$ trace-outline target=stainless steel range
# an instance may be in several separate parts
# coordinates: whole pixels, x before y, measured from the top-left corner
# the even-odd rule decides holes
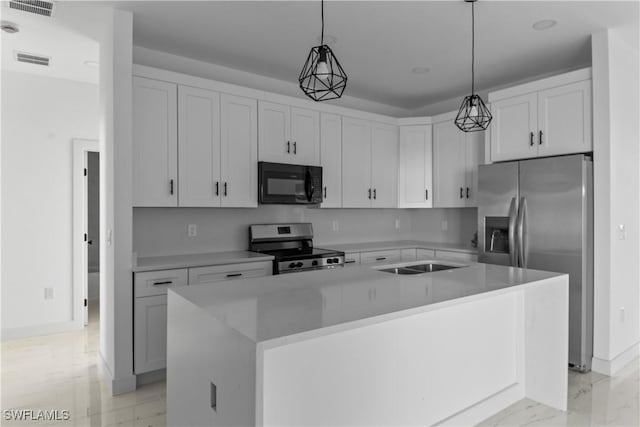
[[[330,268],[343,267],[345,253],[338,251],[313,247],[313,229],[311,223],[284,223],[280,224],[258,224],[250,226],[250,240],[249,251],[264,253],[274,256],[273,274],[279,274]]]

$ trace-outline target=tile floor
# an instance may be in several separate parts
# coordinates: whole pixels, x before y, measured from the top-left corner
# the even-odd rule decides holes
[[[91,309],[89,326],[82,331],[2,342],[1,381],[1,409],[69,409],[71,418],[66,421],[43,422],[7,421],[3,412],[0,422],[3,426],[51,425],[58,426],[165,426],[165,382],[145,386],[132,393],[111,397],[107,384],[103,380],[97,364],[98,334],[98,318],[97,309]],[[515,404],[480,424],[484,426],[640,426],[640,360],[636,360],[614,377],[607,377],[596,373],[580,374],[570,372],[568,412],[561,412],[526,399]]]

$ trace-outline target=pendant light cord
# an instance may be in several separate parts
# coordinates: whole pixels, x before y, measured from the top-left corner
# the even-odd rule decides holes
[[[474,93],[474,83],[475,77],[474,73],[475,57],[475,24],[475,19],[474,6],[475,2],[472,2],[472,56],[472,88],[471,93],[473,97]]]
[[[321,0],[321,46],[325,45],[324,44],[323,40],[324,36],[324,0]]]

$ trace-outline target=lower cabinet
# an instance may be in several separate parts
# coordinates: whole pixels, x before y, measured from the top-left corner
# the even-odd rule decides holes
[[[454,260],[466,261],[473,262],[477,262],[478,258],[477,255],[467,253],[452,251],[435,250],[435,256],[438,258],[446,258]]]
[[[431,249],[425,249],[420,248],[416,249],[416,254],[417,260],[424,260],[431,259],[435,257],[435,251]]]
[[[358,265],[361,263],[361,259],[360,254],[359,252],[354,252],[352,253],[345,253],[345,267],[349,266]]]
[[[167,327],[167,295],[159,295],[148,297],[136,298],[134,308],[135,312],[134,333],[134,372],[138,374],[164,368],[166,367],[166,351],[167,339],[166,335]]]
[[[414,261],[418,259],[417,256],[417,249],[411,248],[407,249],[401,249],[401,261]]]
[[[227,280],[242,279],[267,276],[271,275],[273,270],[273,263],[269,261],[265,262],[257,262],[225,265],[201,267],[189,269],[189,285],[209,283],[213,283]]]
[[[361,252],[360,255],[362,264],[388,264],[401,261],[401,252],[399,248],[394,250],[389,250],[366,252]]]

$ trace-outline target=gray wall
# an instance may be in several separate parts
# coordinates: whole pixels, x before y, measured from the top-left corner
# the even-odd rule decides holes
[[[476,209],[320,209],[290,206],[261,206],[255,209],[189,208],[133,208],[133,248],[138,256],[149,256],[212,251],[246,250],[248,245],[248,225],[256,223],[285,222],[312,222],[314,229],[314,243],[318,246],[340,243],[406,239],[415,239],[468,244],[476,228]],[[187,237],[187,224],[197,224],[197,237]],[[442,223],[446,219],[448,231],[442,231]],[[333,221],[337,221],[338,230],[333,232]],[[396,219],[400,221],[396,230]]]

